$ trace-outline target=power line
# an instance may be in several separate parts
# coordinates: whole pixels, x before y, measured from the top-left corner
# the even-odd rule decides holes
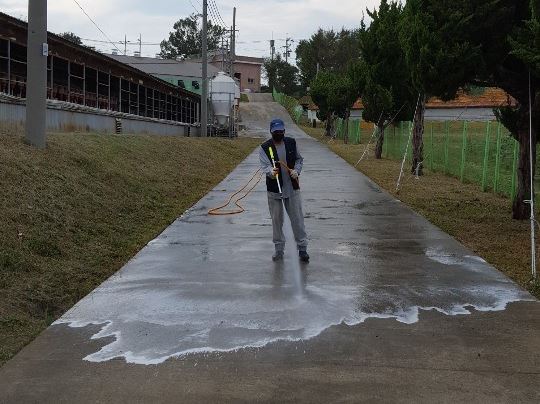
[[[88,14],[80,4],[77,0],[73,0],[81,10],[88,18],[93,24],[115,48],[120,52],[122,52],[120,50],[113,41],[110,40],[110,39],[105,33],[97,24]]]
[[[193,0],[189,0],[189,1],[191,5],[195,11],[197,15],[200,15],[201,13],[195,6],[192,1]]]
[[[270,40],[251,40],[249,41],[236,41],[236,44],[254,44],[265,43]],[[110,44],[112,41],[104,40],[100,40],[88,38],[81,38],[81,40],[88,42]],[[161,45],[161,42],[142,42],[142,46],[157,46]],[[130,46],[139,45],[139,41],[127,41],[127,45]],[[114,43],[120,44],[124,44],[126,41],[117,41]],[[275,39],[275,41],[285,41],[285,39]]]

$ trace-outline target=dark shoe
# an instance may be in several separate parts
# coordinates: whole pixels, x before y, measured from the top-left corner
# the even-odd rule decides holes
[[[305,263],[309,263],[310,258],[307,252],[308,251],[299,251],[299,257],[301,261]]]
[[[283,251],[277,251],[273,254],[272,259],[274,262],[283,260],[284,256],[284,255]]]

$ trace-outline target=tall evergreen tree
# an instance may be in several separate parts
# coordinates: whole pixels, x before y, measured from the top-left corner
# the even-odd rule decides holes
[[[519,143],[520,149],[517,176],[517,190],[513,205],[513,218],[518,219],[527,219],[530,213],[530,206],[527,202],[531,194],[530,179],[534,174],[536,159],[536,147],[532,147],[533,161],[533,173],[530,169],[529,110],[529,73],[531,74],[532,112],[531,116],[533,145],[537,143],[540,124],[540,0],[484,0],[475,2],[474,18],[471,24],[471,41],[477,41],[481,49],[481,61],[478,65],[478,70],[471,82],[478,85],[500,87],[517,100],[517,107],[508,106],[499,110],[497,114],[499,118]]]
[[[418,95],[413,122],[412,172],[422,173],[424,118],[426,100],[431,96],[437,96],[445,100],[454,98],[459,88],[463,86],[465,79],[475,77],[475,72],[480,62],[480,51],[481,45],[471,43],[470,38],[474,12],[471,0],[408,0],[404,8],[401,24],[400,36],[406,59],[412,87]]]
[[[356,94],[351,78],[346,74],[341,74],[323,71],[318,74],[311,84],[310,89],[311,96],[314,102],[319,108],[319,119],[326,121],[326,135],[330,137],[332,129],[334,117],[336,116],[346,120],[345,132],[347,133],[348,123],[351,108],[356,98]]]
[[[363,76],[358,76],[359,80],[356,84],[364,105],[363,118],[367,121],[373,122],[377,127],[377,142],[375,150],[375,158],[380,159],[382,155],[385,128],[393,119],[402,120],[410,115],[411,104],[415,101],[411,101],[410,77],[405,59],[405,55],[399,41],[400,23],[402,15],[402,6],[396,1],[381,0],[379,10],[367,11],[372,20],[369,28],[365,29],[363,23],[361,33],[361,49],[362,57],[358,69],[364,72]]]
[[[320,29],[307,40],[300,41],[296,49],[296,63],[300,72],[300,83],[305,90],[315,78],[317,74],[317,68],[321,71],[329,71],[339,73],[346,73],[349,65],[352,61],[356,61],[360,57],[359,42],[359,30],[350,30],[342,29],[339,33],[332,30],[327,31]]]
[[[268,81],[270,89],[275,89],[280,92],[290,95],[295,95],[298,91],[298,69],[294,66],[284,60],[280,54],[277,54],[274,60],[266,59],[263,65],[263,71]]]

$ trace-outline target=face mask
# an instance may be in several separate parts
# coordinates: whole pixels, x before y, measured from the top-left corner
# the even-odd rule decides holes
[[[278,143],[282,141],[284,137],[284,133],[276,132],[274,133],[272,133],[272,139],[276,142]]]

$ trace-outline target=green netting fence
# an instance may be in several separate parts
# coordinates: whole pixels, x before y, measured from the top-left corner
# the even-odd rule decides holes
[[[304,112],[302,107],[295,98],[279,92],[277,92],[274,87],[273,92],[273,99],[287,109],[290,115],[297,124],[299,124]]]
[[[516,172],[519,150],[519,143],[511,137],[503,125],[497,122],[482,122],[453,121],[449,122],[426,122],[424,136],[424,167],[435,172],[441,172],[459,179],[463,182],[478,183],[483,191],[490,191],[513,198],[516,190]],[[405,151],[411,129],[412,122],[402,122],[386,130],[383,151],[383,157],[393,159],[402,159]],[[411,146],[406,160],[411,161]]]
[[[426,169],[455,177],[465,182],[478,184],[483,191],[488,191],[514,198],[517,186],[516,172],[519,153],[519,143],[509,135],[508,131],[501,123],[494,121],[483,122],[471,121],[449,121],[443,122],[427,121],[425,125],[424,140],[424,157],[423,164]],[[401,160],[406,149],[413,122],[400,122],[395,125],[388,127],[385,132],[385,140],[383,146],[383,158]],[[362,119],[349,119],[348,128],[344,119],[337,118],[334,123],[336,139],[352,144],[366,143],[371,137],[371,133],[362,133]],[[274,100],[284,106],[297,124],[303,116],[303,110],[296,99],[273,90]],[[412,159],[412,149],[409,144],[406,160],[411,164]],[[539,163],[535,171],[539,172]]]
[[[360,144],[362,137],[361,119],[349,119],[348,128],[345,120],[340,118],[336,118],[334,122],[335,128],[335,132],[336,138],[341,140],[346,141],[351,144]]]

